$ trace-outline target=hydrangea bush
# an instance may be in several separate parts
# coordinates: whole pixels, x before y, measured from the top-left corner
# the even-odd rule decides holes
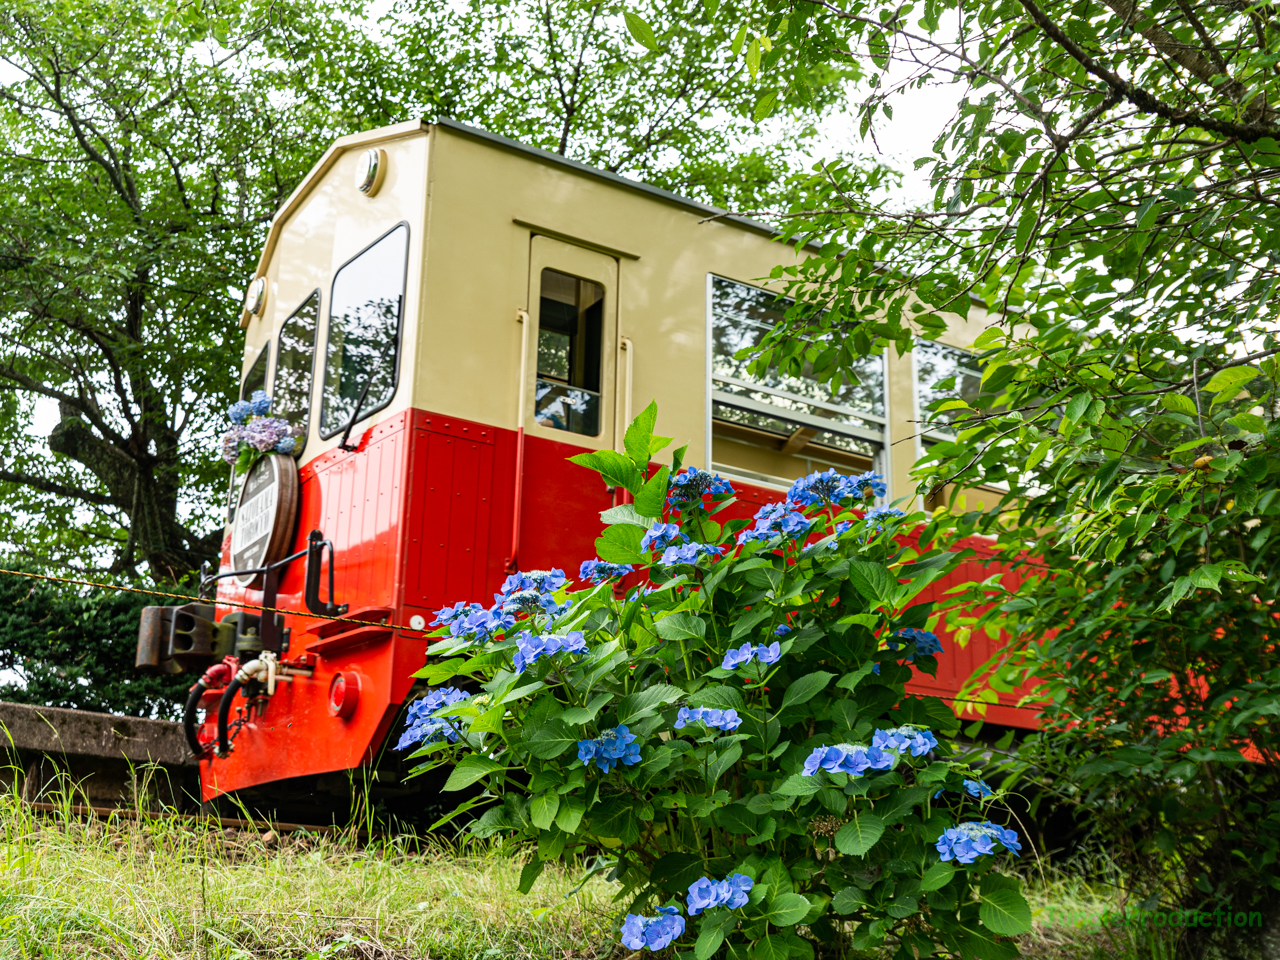
[[[866,509],[886,491],[881,477],[822,471],[795,483],[785,503],[764,507],[753,520],[717,520],[734,497],[730,483],[695,468],[680,469],[683,451],[651,475],[650,458],[670,442],[652,433],[657,411],[652,404],[625,433],[626,456],[605,450],[573,458],[633,494],[633,503],[604,512],[606,527],[574,590],[561,570],[512,575],[490,606],[460,603],[439,612],[433,662],[417,674],[434,688],[413,706],[401,745],[416,745],[419,772],[452,764],[445,790],[479,790],[450,816],[485,810],[467,828],[479,836],[507,834],[537,847],[520,880],[527,892],[546,863],[568,854],[604,853],[595,866],[620,885],[620,943],[630,950],[665,951],[683,958],[812,959],[887,948],[903,959],[936,953],[996,960],[1018,955],[1009,938],[1030,929],[1030,912],[1015,880],[996,871],[1020,846],[1016,832],[992,822],[1000,801],[948,742],[959,723],[943,701],[905,693],[914,670],[935,673],[940,645],[928,629],[932,605],[914,601],[923,588],[951,569],[961,555],[905,546],[904,530],[922,519]]]
[[[246,474],[261,457],[268,453],[292,454],[298,449],[300,428],[295,428],[285,419],[270,416],[272,399],[262,390],[255,390],[249,400],[237,400],[228,409],[227,414],[231,424],[223,436],[222,449],[223,459],[235,468],[236,474]]]

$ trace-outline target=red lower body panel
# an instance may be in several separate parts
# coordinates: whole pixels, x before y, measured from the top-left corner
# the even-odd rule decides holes
[[[489,602],[505,576],[512,549],[517,433],[414,409],[367,430],[355,452],[331,451],[301,467],[299,519],[292,551],[303,549],[309,531],[318,528],[335,547],[334,602],[349,604],[347,617],[360,623],[326,621],[285,612],[288,645],[280,660],[303,671],[281,682],[260,713],[238,726],[231,755],[201,761],[202,798],[284,779],[351,769],[367,763],[382,749],[427,652],[427,641],[415,630],[394,630],[395,625],[418,627],[433,620],[433,610],[459,600]],[[566,461],[581,446],[525,436],[517,564],[523,570],[560,567],[573,578],[582,560],[593,558],[600,512],[615,504],[615,496],[595,473]],[[962,651],[940,630],[945,647],[937,680],[923,676],[908,689],[952,698],[975,666],[991,655],[990,642],[976,638]],[[287,567],[280,581],[277,609],[303,612],[304,559]],[[762,504],[781,498],[778,492],[734,481],[741,503],[730,510],[748,517]],[[339,673],[346,685],[358,687],[354,710],[334,712],[329,691]],[[985,718],[1014,726],[1035,727],[1034,713],[992,705]],[[260,605],[263,592],[239,587],[228,579],[219,587],[218,600]],[[200,734],[207,741],[214,736],[212,709]],[[930,587],[940,598],[951,583]],[[239,608],[223,606],[220,617]]]

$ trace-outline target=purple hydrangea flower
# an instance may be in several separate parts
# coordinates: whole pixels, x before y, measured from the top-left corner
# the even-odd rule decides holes
[[[714,728],[730,731],[737,729],[743,721],[735,709],[721,709],[701,707],[681,707],[678,712],[674,728],[681,729],[691,724],[700,722],[709,728]]]
[[[849,477],[840,474],[833,468],[826,471],[812,473],[796,481],[788,491],[787,500],[802,506],[837,503],[855,493]]]
[[[917,757],[927,754],[931,750],[937,748],[938,742],[934,734],[928,728],[909,724],[894,728],[878,730],[873,734],[872,745],[881,749],[897,753],[910,752],[912,756]]]
[[[660,552],[664,551],[674,542],[682,542],[688,539],[680,530],[677,524],[660,522],[655,524],[643,535],[640,547],[641,553],[652,551]]]
[[[693,916],[707,910],[722,906],[737,909],[746,905],[749,900],[748,895],[755,882],[747,875],[736,873],[720,881],[714,881],[705,876],[695,881],[689,886],[687,900],[690,915]]]
[[[456,743],[462,734],[456,718],[438,718],[431,716],[444,707],[471,698],[472,694],[454,687],[443,687],[431,690],[426,695],[410,704],[406,716],[406,729],[394,749],[404,750],[421,743],[427,743],[445,739]]]
[[[633,565],[606,562],[596,559],[583,562],[580,567],[579,578],[583,580],[589,580],[598,584],[610,580],[621,578],[634,571]]]
[[[704,555],[718,558],[723,548],[701,543],[690,542],[679,546],[670,546],[665,549],[658,561],[659,565],[665,568],[682,565],[695,565],[700,557]]]
[[[807,534],[811,526],[811,521],[798,511],[794,509],[795,505],[789,502],[775,502],[764,506],[755,514],[755,528],[742,531],[738,536],[738,543],[742,544],[753,541],[768,541],[780,536],[798,538]]]
[[[635,735],[630,733],[627,725],[620,725],[614,729],[605,731],[599,738],[578,741],[578,759],[588,765],[594,761],[598,768],[605,773],[609,772],[619,763],[631,766],[640,761],[640,748]]]
[[[728,670],[733,670],[750,662],[755,655],[755,651],[750,643],[744,643],[740,648],[730,648],[725,654],[720,668]]]
[[[987,821],[961,823],[945,830],[935,845],[942,861],[954,859],[960,864],[972,864],[979,856],[994,853],[997,842],[1018,857],[1021,846],[1016,833],[1012,830]]]
[[[658,916],[650,917],[631,914],[627,915],[621,929],[621,941],[628,949],[635,950],[647,949],[651,951],[663,950],[685,932],[685,918],[679,915],[679,908],[674,906],[658,907]]]
[[[801,769],[804,776],[813,776],[819,769],[847,774],[852,777],[860,777],[868,770],[888,770],[895,764],[896,756],[873,745],[869,747],[861,744],[839,744],[832,746],[815,747]]]
[[[695,467],[688,467],[671,479],[668,497],[670,503],[675,506],[701,503],[703,497],[709,494],[714,498],[733,495],[734,491],[730,484],[717,475],[702,471]]]
[[[236,464],[239,454],[239,447],[243,438],[244,430],[243,426],[233,426],[225,432],[222,443],[222,456],[225,462],[231,465]]]

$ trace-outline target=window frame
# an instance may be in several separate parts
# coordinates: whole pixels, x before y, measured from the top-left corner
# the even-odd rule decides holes
[[[248,367],[247,371],[243,372],[239,385],[239,400],[247,400],[246,389],[248,378],[259,361],[265,356],[265,365],[262,384],[262,389],[266,391],[268,383],[274,384],[274,374],[272,345],[274,338],[269,336]]]
[[[977,356],[970,350],[937,341],[917,341],[911,352],[911,364],[913,395],[915,409],[920,428],[919,433],[922,443],[951,442],[955,440],[955,431],[941,428],[935,422],[926,426],[925,419],[934,415],[928,408],[921,390],[933,388],[924,386],[920,373],[921,347],[939,347],[962,355],[976,362]],[[982,373],[981,366],[975,362],[969,370],[981,379]],[[957,391],[951,399],[962,399]]]
[[[409,257],[412,240],[412,230],[408,221],[402,219],[351,256],[334,270],[329,289],[329,310],[321,314],[324,325],[324,349],[325,367],[324,376],[319,378],[320,400],[316,420],[317,433],[321,440],[329,440],[338,435],[347,427],[345,423],[326,433],[324,429],[326,406],[325,386],[328,369],[328,352],[332,330],[332,316],[333,290],[342,271],[397,230],[403,227],[406,233],[404,269],[397,322],[395,360],[391,391],[387,399],[381,403],[361,411],[361,419],[351,424],[353,428],[369,417],[389,406],[395,399],[399,391],[404,338],[405,318],[407,311],[407,297]],[[316,380],[313,370],[313,394]]]
[[[607,336],[605,308],[608,296],[608,286],[599,280],[577,274],[561,267],[544,264],[538,272],[539,294],[538,310],[532,333],[534,340],[532,347],[533,353],[532,373],[534,396],[532,415],[533,421],[539,428],[570,437],[578,437],[599,441],[605,435],[606,351]],[[574,280],[576,284],[591,284],[600,288],[601,294],[599,302],[601,309],[599,337],[599,389],[595,390],[554,379],[545,379],[540,367],[540,344],[543,321],[541,302],[544,276],[548,271]],[[537,421],[537,384],[541,382],[560,384],[570,390],[580,390],[596,396],[597,416],[597,432],[593,434],[582,433],[565,428],[552,427]],[[572,379],[572,352],[570,358],[570,382]],[[575,288],[577,296],[580,288]]]
[[[714,427],[714,408],[717,404],[848,437],[874,444],[880,448],[870,458],[883,457],[889,445],[887,440],[889,403],[888,368],[884,356],[880,355],[882,402],[885,411],[882,415],[827,401],[818,400],[761,383],[753,383],[734,376],[718,375],[715,371],[714,331],[716,322],[715,285],[717,280],[756,290],[781,300],[789,299],[766,288],[708,271],[706,292],[707,352],[706,427],[709,464],[713,459]],[[846,420],[829,420],[717,389],[717,382],[782,398],[800,404],[838,414]],[[858,421],[879,425],[879,431],[860,425]]]
[[[271,389],[269,393],[274,402],[276,395],[276,381],[279,369],[280,338],[285,328],[306,306],[313,297],[317,299],[316,320],[312,348],[312,361],[306,413],[308,426],[306,434],[301,437],[301,444],[293,455],[298,458],[305,451],[311,430],[311,425],[314,420],[312,408],[315,400],[316,374],[316,365],[321,337],[321,326],[324,319],[324,300],[322,288],[318,286],[311,291],[285,319],[269,342],[275,342],[274,360],[271,366]]]

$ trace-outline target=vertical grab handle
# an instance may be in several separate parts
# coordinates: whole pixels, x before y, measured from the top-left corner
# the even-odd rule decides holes
[[[304,601],[309,612],[322,616],[341,616],[347,614],[348,604],[335,604],[331,602],[334,595],[334,565],[335,555],[332,542],[325,539],[320,530],[312,530],[308,536],[308,545]],[[326,545],[329,550],[328,579],[328,595],[331,601],[322,601],[319,595],[320,579]]]

